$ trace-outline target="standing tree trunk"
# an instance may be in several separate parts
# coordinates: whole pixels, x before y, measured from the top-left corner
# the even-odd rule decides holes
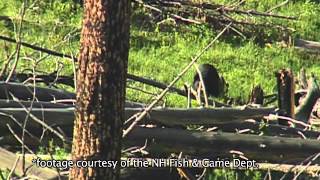
[[[294,118],[294,93],[295,91],[294,76],[291,70],[282,69],[275,73],[277,79],[278,95],[278,99],[279,115],[287,117]],[[289,121],[281,119],[278,120],[279,124],[289,126]]]
[[[86,0],[84,6],[84,17],[81,35],[81,45],[79,61],[79,67],[77,75],[77,101],[72,152],[72,157],[73,161],[86,160],[86,161],[97,160],[107,160],[120,161],[122,129],[124,114],[125,89],[128,59],[130,19],[130,1],[126,0]],[[81,168],[73,166],[70,171],[70,179],[118,179],[120,170],[118,165],[116,169],[99,167]]]

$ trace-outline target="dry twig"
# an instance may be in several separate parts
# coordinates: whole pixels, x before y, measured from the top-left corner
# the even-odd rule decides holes
[[[14,63],[12,68],[7,78],[6,82],[10,82],[9,81],[11,77],[15,71],[17,66],[20,54],[21,43],[22,29],[22,24],[23,20],[26,10],[26,3],[28,2],[24,1],[22,4],[22,5],[20,13],[20,20],[18,28],[18,31],[16,39],[17,45],[16,43],[16,48],[15,52],[16,51],[15,55],[16,55]]]

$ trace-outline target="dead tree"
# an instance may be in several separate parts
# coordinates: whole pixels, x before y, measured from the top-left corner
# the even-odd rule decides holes
[[[79,69],[77,73],[77,90],[76,97],[77,103],[72,152],[72,157],[73,161],[82,160],[120,160],[120,156],[122,131],[122,124],[124,119],[125,89],[127,70],[129,43],[130,7],[130,2],[126,0],[86,0],[84,6],[84,14],[83,25],[81,35],[81,46],[79,60]],[[73,167],[70,172],[70,179],[119,179],[120,168],[101,168],[97,167],[89,168],[85,168]]]
[[[259,84],[258,86],[256,86],[253,88],[249,97],[249,104],[258,104],[263,105],[264,98],[264,94],[263,90]]]
[[[278,106],[280,110],[279,111],[279,115],[288,117],[293,118],[294,114],[294,78],[293,73],[289,70],[287,70],[283,69],[276,73],[277,82],[278,94]],[[288,125],[288,121],[284,120],[279,120],[279,124],[284,125]]]
[[[299,105],[295,114],[295,118],[306,123],[308,123],[309,118],[314,106],[319,98],[320,98],[320,90],[316,80],[313,76],[310,81],[310,85],[309,85],[307,94],[305,98],[301,104]]]

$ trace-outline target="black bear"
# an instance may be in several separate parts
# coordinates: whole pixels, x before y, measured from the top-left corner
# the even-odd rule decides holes
[[[217,70],[213,65],[207,64],[200,64],[198,68],[202,77],[206,92],[207,97],[208,96],[219,97],[225,96],[224,95],[226,91],[227,85],[223,77],[219,75]],[[194,76],[192,87],[194,96],[196,90],[197,95],[202,94],[202,87],[199,75],[196,71],[196,73]]]

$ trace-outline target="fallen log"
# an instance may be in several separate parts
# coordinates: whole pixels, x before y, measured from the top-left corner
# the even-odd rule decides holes
[[[73,93],[68,92],[56,89],[45,88],[41,87],[34,87],[29,85],[25,85],[18,83],[10,83],[0,82],[0,99],[8,99],[12,100],[13,96],[18,99],[21,100],[29,101],[33,99],[35,93],[35,97],[37,101],[44,101],[48,102],[58,100],[64,100],[75,99],[75,94]]]
[[[22,83],[27,82],[31,82],[35,81],[37,83],[41,82],[46,84],[48,86],[52,84],[63,84],[71,87],[74,88],[74,77],[72,76],[67,76],[57,75],[56,71],[47,75],[42,75],[44,74],[38,75],[36,74],[34,78],[34,75],[31,73],[19,73],[13,74],[15,75],[10,78],[10,82],[17,82]],[[0,78],[2,81],[6,80],[6,78],[8,77],[4,76]]]
[[[251,134],[269,136],[284,137],[306,139],[320,139],[320,132],[306,130],[284,126],[272,125],[261,125],[260,123],[246,122],[242,123],[238,123],[230,122],[232,123],[217,124],[211,125],[215,127],[213,131],[219,131],[231,133],[244,134]],[[42,138],[41,141],[35,141],[31,137],[26,139],[25,143],[30,146],[35,147],[41,145],[48,145],[48,141],[52,139],[58,139],[53,135],[48,134]],[[4,128],[0,134],[3,137],[0,141],[0,145],[19,145],[18,142],[14,142],[15,140],[10,134],[8,135],[9,131]],[[70,139],[73,135],[73,125],[52,125],[52,127],[56,129],[58,128]],[[43,128],[31,128],[28,130],[32,131],[33,135],[37,137],[41,136],[43,132]],[[18,134],[21,133],[21,128],[15,127],[14,131]],[[64,143],[59,145],[65,145]],[[55,142],[58,143],[58,141]]]
[[[135,128],[128,136],[125,140],[126,146],[144,146],[147,139],[147,147],[145,150],[157,157],[157,156],[162,157],[174,153],[178,154],[181,152],[199,158],[204,157],[213,159],[218,157],[222,158],[233,157],[232,151],[237,151],[243,153],[243,155],[250,160],[255,160],[259,162],[267,161],[273,163],[281,163],[298,164],[307,158],[320,152],[320,142],[317,140],[306,140],[294,138],[273,137],[253,135],[213,132],[201,132],[181,130],[166,128]],[[320,163],[319,158],[312,163]]]
[[[256,122],[245,121],[247,122],[238,123],[234,122],[228,123],[218,124],[212,125],[218,128],[214,131],[220,130],[224,132],[238,133],[243,134],[256,134],[270,136],[286,137],[306,139],[320,139],[320,132],[307,130],[285,126],[269,124],[265,124]]]
[[[0,132],[0,136],[4,136],[11,135],[11,132],[8,128],[9,125],[17,135],[22,132],[21,127],[27,116],[29,120],[26,126],[26,130],[31,133],[36,137],[42,137],[44,131],[49,132],[48,136],[60,139],[59,141],[64,145],[69,143],[72,136],[73,123],[74,119],[74,108],[70,107],[66,108],[33,108],[29,111],[26,106],[22,108],[0,108],[0,128],[2,129]],[[175,114],[178,122],[172,123],[170,124],[181,124],[185,125],[192,124],[199,124],[198,120],[201,124],[205,123],[208,124],[216,122],[221,123],[237,121],[243,121],[244,119],[262,117],[266,114],[259,114],[261,112],[254,110],[251,113],[250,110],[245,110],[248,114],[243,113],[241,109],[234,110],[230,108],[225,112],[223,108],[213,109],[205,109],[207,110],[197,109],[181,109],[175,112],[176,109],[168,109],[156,108],[150,112],[150,116],[146,116],[145,121],[151,121],[164,124],[171,122],[166,119]],[[137,113],[143,111],[143,108],[126,108],[125,112],[126,118],[128,118]],[[190,120],[185,122],[186,119],[179,120],[179,118],[183,118],[180,113],[187,115]],[[0,144],[3,145],[11,141],[4,138],[0,140]],[[224,113],[230,115],[228,120],[227,118],[220,120],[218,119],[225,116]],[[203,119],[204,111],[210,117]],[[39,139],[36,141],[30,141],[39,144]],[[261,111],[267,113],[266,108]],[[225,113],[233,111],[233,113]],[[239,118],[236,114],[240,114]],[[232,119],[235,117],[237,118],[236,120]],[[30,116],[27,115],[30,111]],[[175,118],[170,118],[174,120]]]
[[[217,158],[221,159],[232,158],[236,155],[260,162],[278,163],[295,164],[299,164],[306,159],[320,152],[320,140],[299,139],[295,138],[276,137],[253,135],[216,132],[203,132],[187,130],[183,130],[168,128],[144,128],[136,127],[124,140],[124,148],[133,147],[144,147],[147,142],[145,150],[155,158],[159,157],[161,158],[170,156],[173,153],[179,154],[181,152],[191,158],[208,158],[212,160]],[[16,140],[11,138],[6,145],[19,145]],[[24,144],[29,145],[28,142],[34,147],[38,144],[34,141],[28,141]],[[320,163],[320,159],[315,159],[312,164]],[[0,142],[1,146],[5,145],[2,140]]]
[[[40,108],[33,108],[30,110],[30,114],[32,114],[37,118],[50,126],[64,126],[73,125],[74,115],[74,108],[70,107],[72,108],[48,108],[44,109]],[[18,127],[16,122],[23,123],[26,118],[29,111],[23,108],[1,108],[0,111],[0,120],[1,118],[0,126],[1,130],[0,134],[5,133],[7,129],[5,124],[9,124],[12,128]],[[42,125],[32,120],[27,122],[27,129],[38,128],[42,129]],[[29,119],[33,119],[30,116]]]
[[[27,107],[31,107],[31,101],[33,98],[34,92],[35,90],[35,100],[32,107],[53,108],[62,108],[74,106],[69,103],[75,102],[75,94],[73,93],[60,90],[56,89],[40,87],[34,87],[30,85],[26,85],[19,83],[10,83],[0,82],[0,108],[3,107],[16,108],[21,107],[20,102]],[[141,103],[126,101],[126,107],[138,108],[142,108],[146,106],[145,104]],[[12,100],[14,97],[20,100],[19,102]],[[62,103],[56,103],[60,101]],[[65,104],[66,101],[69,104]]]
[[[33,108],[64,108],[73,107],[73,105],[72,104],[54,103],[49,102],[35,101],[34,102],[28,101],[20,101],[8,100],[0,99],[0,108],[19,108],[23,107],[23,106],[28,108],[32,107]]]
[[[33,115],[44,123],[51,127],[64,127],[64,126],[68,127],[73,128],[74,114],[74,106],[70,105],[60,104],[56,104],[44,102],[35,102],[31,103],[30,101],[19,101],[21,102],[6,100],[0,100],[0,135],[4,135],[10,133],[7,128],[7,124],[15,130],[21,129],[19,124],[22,124],[28,115],[28,113]],[[136,109],[136,111],[130,111],[131,113],[136,112],[136,113],[142,110],[145,105],[144,104],[127,101],[125,105],[127,109]],[[35,131],[32,129],[39,129],[40,133],[43,129],[47,129],[42,126],[42,125],[35,121],[30,120],[32,121],[28,121],[26,128],[30,131]],[[33,118],[29,116],[29,120]]]
[[[243,121],[247,119],[260,119],[264,116],[268,115],[274,111],[274,108],[223,108],[201,109],[196,109],[154,108],[145,119],[168,125],[206,125],[223,123],[230,122],[239,122]],[[29,112],[39,119],[42,120],[50,126],[72,126],[74,118],[74,107],[68,107],[66,108],[32,108]],[[10,126],[14,126],[16,124],[12,121],[12,117],[20,121],[24,120],[28,113],[25,108],[6,108],[2,107],[0,110],[0,115],[1,119],[0,123],[0,127],[4,128],[8,122]],[[144,110],[144,108],[125,108],[125,116],[128,120],[131,116]],[[38,128],[42,126],[33,121],[29,121],[28,125],[29,127]]]
[[[237,123],[231,122],[233,123],[215,124],[214,132],[219,131],[231,133],[242,134],[251,134],[267,136],[284,137],[304,139],[318,139],[319,141],[320,136],[320,132],[306,130],[284,126],[272,125],[262,125],[259,123],[247,122],[241,123]],[[64,148],[71,149],[70,144],[59,143],[59,139],[55,135],[51,134],[47,134],[40,140],[36,140],[31,137],[26,136],[25,140],[25,144],[31,147],[38,147],[39,145],[46,146],[48,145],[50,140],[56,139],[55,143],[66,147]],[[0,145],[20,146],[20,145],[11,134],[7,134],[10,132],[4,128],[0,134],[2,137],[0,140]],[[59,128],[67,138],[73,137],[73,125],[56,125],[51,127],[56,129]],[[28,129],[33,133],[34,136],[39,137],[44,133],[42,128],[32,128]],[[21,134],[21,128],[16,128],[14,133]]]
[[[222,131],[231,132],[241,131],[245,129],[251,129],[246,133],[252,133],[263,132],[267,135],[274,136],[295,137],[319,138],[319,132],[307,131],[297,128],[293,128],[271,125],[266,125],[263,127],[258,123],[245,122],[246,119],[260,119],[265,115],[273,112],[274,108],[242,109],[223,108],[207,109],[169,109],[155,108],[145,119],[145,121],[140,123],[148,123],[153,122],[162,124],[170,127],[178,125],[181,126],[194,125],[215,126],[219,127]],[[49,126],[55,128],[60,127],[68,137],[72,137],[72,132],[65,132],[73,128],[74,112],[74,107],[65,107],[65,104],[59,107],[53,108],[41,108],[33,107],[30,112]],[[0,100],[0,118],[1,116],[0,126],[1,130],[0,135],[5,135],[10,133],[7,128],[8,123],[13,129],[17,130],[21,129],[18,123],[22,123],[27,115],[26,109],[20,107],[8,108],[2,105]],[[27,129],[33,133],[38,132],[41,134],[43,129],[42,125],[32,120],[27,122]],[[127,119],[136,113],[141,112],[144,108],[126,108],[125,113]],[[25,107],[28,108],[27,104]]]
[[[305,50],[309,52],[320,53],[320,42],[306,40],[300,39],[296,39],[294,43],[295,43],[294,45],[296,46],[293,46],[297,49],[301,50]]]
[[[55,56],[57,56],[63,58],[75,59],[75,57],[58,52],[48,49],[40,47],[41,46],[36,46],[26,42],[21,41],[23,42],[20,42],[22,46],[24,46],[30,48],[34,50],[40,51],[45,53],[48,54]],[[8,37],[0,35],[0,39],[4,40],[11,43],[17,43],[16,39],[15,39]]]
[[[297,128],[293,128],[271,125],[266,125],[261,128],[261,124],[257,123],[245,122],[246,119],[252,119],[256,118],[259,119],[273,111],[273,108],[247,109],[218,108],[214,109],[169,109],[155,108],[145,119],[144,123],[149,123],[151,121],[168,126],[172,126],[181,125],[179,126],[195,125],[216,126],[223,131],[228,132],[244,132],[243,129],[247,133],[263,133],[269,136],[294,137],[319,138],[319,132],[311,131],[307,131]],[[57,130],[57,128],[61,129],[67,137],[72,137],[72,133],[74,116],[74,107],[66,107],[63,104],[61,107],[51,108],[41,108],[33,107],[30,112],[49,126]],[[10,134],[10,132],[7,127],[7,124],[18,133],[22,131],[20,125],[25,119],[28,112],[23,108],[7,108],[2,105],[0,100],[0,118],[1,116],[0,126],[1,130],[0,135],[2,136]],[[35,121],[29,119],[26,129],[39,137],[45,129],[42,125]],[[142,111],[144,108],[126,108],[126,118],[130,117],[134,114]],[[4,145],[7,141],[1,141]],[[24,106],[27,108],[30,106]]]
[[[128,108],[143,108],[147,106],[147,105],[142,103],[129,101],[125,101],[125,107]]]
[[[270,114],[274,112],[275,108],[271,107],[267,108],[252,108],[248,107],[238,108],[232,108],[226,107],[228,108],[191,108],[187,109],[179,108],[156,108],[151,111],[147,119],[161,123],[167,125],[206,125],[222,123],[231,122],[240,122],[247,119],[261,119],[265,116]],[[126,114],[129,118],[136,113],[138,109],[134,109],[126,108]]]

